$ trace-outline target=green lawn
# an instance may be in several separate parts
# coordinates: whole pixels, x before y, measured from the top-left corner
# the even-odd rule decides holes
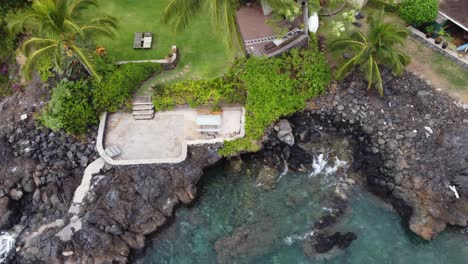
[[[99,0],[99,6],[98,10],[92,12],[105,13],[114,16],[119,20],[118,36],[114,39],[109,39],[103,38],[96,41],[96,45],[103,45],[111,56],[114,56],[117,61],[124,60],[161,59],[165,57],[171,50],[171,46],[174,45],[178,46],[180,57],[179,66],[175,71],[182,70],[185,65],[190,65],[190,71],[183,74],[187,78],[212,78],[220,75],[226,71],[233,58],[233,53],[227,49],[213,28],[207,17],[202,15],[188,28],[182,32],[174,33],[170,25],[166,25],[161,22],[161,13],[169,0],[146,1],[124,0]],[[153,32],[153,40],[152,49],[148,50],[138,49],[133,49],[133,42],[134,32]]]

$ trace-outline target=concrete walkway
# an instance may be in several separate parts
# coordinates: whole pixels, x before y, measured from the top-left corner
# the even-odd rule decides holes
[[[100,158],[99,158],[87,166],[87,168],[85,169],[81,184],[78,187],[75,191],[72,204],[70,208],[69,209],[69,213],[78,214],[80,209],[81,204],[83,200],[90,188],[91,181],[92,175],[97,173],[101,170],[100,169],[104,167],[105,163],[104,159]]]
[[[104,114],[101,118],[98,134],[97,143],[97,149],[102,158],[108,163],[114,165],[130,165],[164,163],[179,163],[185,160],[187,153],[187,145],[193,145],[222,143],[226,141],[234,140],[245,136],[244,123],[245,125],[245,109],[240,106],[224,106],[221,112],[221,125],[219,133],[201,133],[197,124],[197,117],[206,112],[211,114],[211,109],[194,109],[186,107],[179,107],[173,110],[169,111],[158,112],[153,120],[135,120],[131,113],[122,113]],[[104,150],[115,145],[120,148],[122,152],[119,156],[112,158],[108,156]]]
[[[92,175],[97,173],[104,167],[105,163],[104,158],[100,158],[89,164],[86,168],[80,185],[75,191],[72,204],[69,209],[69,213],[73,214],[69,224],[59,231],[56,235],[58,237],[63,241],[68,241],[72,238],[73,234],[81,229],[82,225],[81,218],[78,217],[78,213],[80,212],[81,205],[88,192],[91,187],[91,183]],[[62,227],[63,225],[63,219],[58,219],[62,221]]]

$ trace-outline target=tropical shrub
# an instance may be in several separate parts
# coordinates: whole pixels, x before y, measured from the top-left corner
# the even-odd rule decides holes
[[[78,134],[86,132],[90,125],[97,123],[98,119],[92,104],[92,93],[90,85],[87,81],[80,81],[74,82],[66,80],[62,80],[53,91],[51,99],[43,110],[41,117],[39,119],[43,125],[55,131],[62,129],[71,134]]]
[[[225,147],[220,153],[224,155],[232,155],[242,151],[247,151],[258,150],[258,146],[256,143],[264,134],[267,127],[273,122],[282,116],[288,115],[305,108],[307,100],[323,92],[331,80],[331,71],[327,61],[322,53],[312,50],[292,50],[290,54],[277,58],[264,59],[262,58],[252,58],[247,60],[241,65],[239,77],[240,81],[244,84],[247,90],[247,97],[245,106],[246,110],[246,122],[245,126],[246,134],[246,138],[233,141],[226,143]]]
[[[23,32],[27,32],[31,37],[22,44],[22,50],[27,59],[23,68],[25,77],[31,79],[38,62],[44,57],[51,58],[55,65],[55,69],[58,73],[62,74],[64,66],[63,63],[67,58],[72,59],[77,63],[81,64],[86,71],[97,79],[102,78],[96,69],[95,60],[96,55],[90,49],[87,44],[91,40],[97,36],[113,37],[117,26],[115,18],[108,16],[91,16],[84,11],[89,8],[98,6],[98,1],[94,0],[33,0],[31,6],[15,14],[11,14],[7,17],[8,27],[11,33],[17,34]]]
[[[396,48],[397,45],[403,46],[408,35],[408,31],[399,27],[398,24],[384,23],[384,11],[382,10],[369,18],[370,25],[370,29],[366,37],[359,31],[352,34],[348,37],[338,39],[331,43],[330,47],[332,51],[351,51],[354,56],[347,61],[340,67],[336,73],[337,79],[342,78],[356,67],[360,69],[364,74],[368,82],[368,90],[372,87],[376,88],[381,95],[383,95],[383,85],[380,70],[380,66],[386,66],[392,69],[393,74],[397,75],[401,74],[408,63],[410,59],[405,53]]]
[[[118,67],[104,75],[101,81],[94,79],[92,84],[93,86],[93,104],[95,109],[98,113],[106,111],[111,112],[115,112],[127,102],[141,83],[153,74],[162,70],[162,68],[159,64],[151,63],[138,63],[136,64],[126,64]]]
[[[253,58],[237,60],[228,73],[224,77],[209,81],[186,81],[167,86],[157,87],[154,105],[159,110],[167,109],[180,104],[188,104],[193,107],[205,104],[217,107],[221,104],[230,103],[240,103],[245,105],[246,113],[246,138],[226,142],[224,149],[219,152],[224,155],[232,155],[242,151],[255,151],[259,149],[258,141],[264,134],[267,127],[280,117],[302,109],[306,106],[306,101],[323,92],[331,80],[331,70],[325,57],[315,48],[304,50],[293,50],[288,54],[274,58]]]
[[[307,100],[324,91],[331,79],[330,69],[326,60],[322,54],[314,51],[308,50],[303,51],[293,50],[291,54],[277,58],[271,58],[267,60],[260,58],[254,58],[246,60],[239,78],[247,87],[247,97],[246,106],[248,118],[246,120],[246,132],[251,138],[258,139],[263,135],[267,126],[281,116],[290,114],[304,108]]]
[[[240,152],[255,152],[259,150],[260,150],[261,145],[259,141],[257,140],[253,140],[249,137],[244,137],[246,138],[242,138],[231,141],[225,141],[222,149],[219,150],[218,153],[223,156],[231,156],[235,155]]]
[[[405,0],[401,5],[399,11],[400,15],[407,23],[414,24],[417,26],[434,21],[437,17],[438,7],[439,3],[438,0]]]
[[[215,108],[222,104],[243,103],[245,100],[245,91],[241,85],[241,84],[227,82],[226,79],[221,78],[217,78],[211,81],[199,80],[191,80],[179,82],[174,84],[169,87],[161,86],[155,87],[156,96],[153,102],[157,110],[163,110],[170,109],[177,105],[183,105],[187,104],[191,107],[197,107],[201,105],[210,105]]]

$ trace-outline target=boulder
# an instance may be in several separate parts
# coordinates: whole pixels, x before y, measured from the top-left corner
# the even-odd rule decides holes
[[[292,130],[292,128],[288,120],[284,119],[281,119],[275,126],[274,128],[277,133],[276,136],[280,141],[290,146],[293,146],[295,142],[294,141],[294,136]]]
[[[273,189],[275,185],[279,174],[278,170],[276,168],[268,166],[262,166],[256,178],[257,183],[264,189],[268,190]]]

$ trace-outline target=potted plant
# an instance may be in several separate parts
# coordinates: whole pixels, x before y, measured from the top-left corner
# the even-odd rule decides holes
[[[432,25],[431,26],[427,26],[425,29],[426,34],[426,38],[428,38],[432,37],[433,33],[434,33],[434,29]]]
[[[435,44],[439,44],[443,41],[442,37],[446,34],[444,29],[442,28],[437,32],[437,36],[434,40]]]
[[[443,37],[444,43],[443,41],[442,48],[445,49],[446,49],[453,40],[453,38],[448,34],[444,35]]]

